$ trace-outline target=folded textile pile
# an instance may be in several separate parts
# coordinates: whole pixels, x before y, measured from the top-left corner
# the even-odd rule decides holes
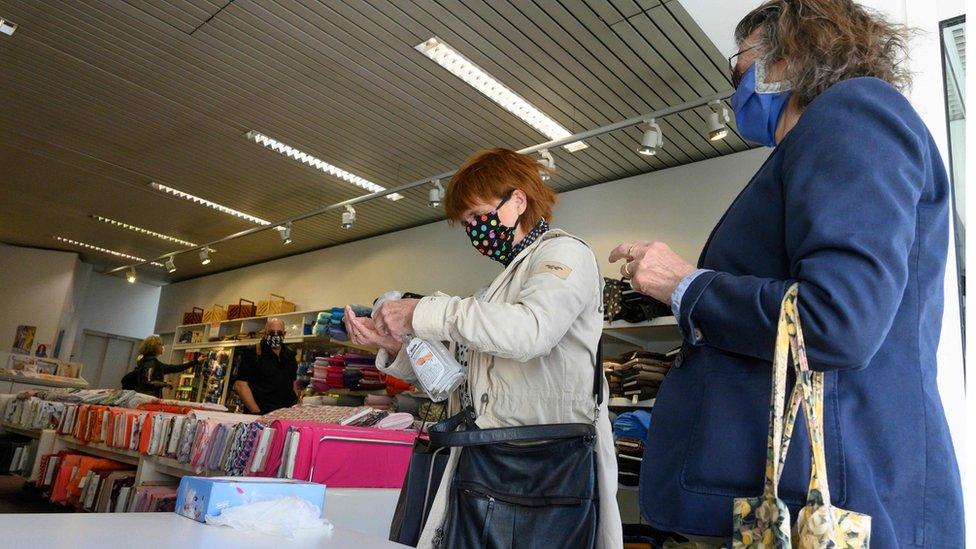
[[[336,424],[360,411],[360,408],[341,406],[309,406],[301,405],[276,410],[268,414],[260,416],[260,420],[268,424],[278,419],[285,420]]]
[[[640,293],[633,289],[629,281],[605,278],[604,293],[604,317],[606,321],[611,322],[617,320],[621,320],[632,323],[644,322],[660,317],[669,316],[673,314],[669,306],[653,298]]]
[[[618,474],[620,483],[626,486],[638,486],[640,472],[644,450],[644,446],[651,419],[651,412],[642,410],[620,414],[613,422],[613,428],[618,466]]]
[[[349,337],[345,329],[344,321],[345,307],[335,307],[330,310],[318,313],[315,324],[313,326],[312,330],[314,334],[320,337],[325,337],[327,336],[336,341],[348,341]],[[371,308],[359,305],[351,305],[356,316],[370,316],[372,312]]]
[[[673,364],[678,350],[665,354],[640,351],[631,352],[615,358],[605,359],[603,365],[608,384],[611,397],[636,398],[641,401],[655,398],[659,388]]]

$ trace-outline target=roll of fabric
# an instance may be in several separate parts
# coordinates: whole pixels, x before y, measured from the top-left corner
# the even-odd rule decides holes
[[[409,413],[414,416],[418,416],[421,403],[420,399],[404,393],[400,393],[395,396],[393,404],[393,409],[397,412]]]
[[[339,397],[337,404],[342,407],[360,407],[364,405],[365,397],[361,396],[347,395],[343,395]]]
[[[394,400],[387,395],[372,395],[372,394],[365,397],[364,405],[370,407],[383,410],[390,409]]]
[[[412,429],[414,419],[412,415],[407,413],[393,413],[380,420],[375,426],[380,429],[391,430],[403,430]]]
[[[647,438],[647,433],[651,419],[651,413],[643,410],[639,410],[621,414],[613,424],[613,430],[615,437],[636,439],[642,441]]]

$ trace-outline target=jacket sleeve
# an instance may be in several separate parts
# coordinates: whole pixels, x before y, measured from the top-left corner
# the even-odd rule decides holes
[[[157,362],[158,366],[162,367],[162,370],[165,375],[184,371],[193,367],[197,364],[195,360],[192,360],[185,363],[172,365],[166,364],[161,362]]]
[[[859,79],[835,85],[812,103],[790,136],[789,148],[783,150],[782,181],[785,204],[785,242],[791,278],[786,280],[708,272],[698,276],[686,291],[680,305],[682,330],[693,344],[710,346],[729,352],[772,360],[779,309],[785,290],[796,280],[800,283],[800,313],[811,367],[817,370],[854,369],[866,366],[887,337],[907,284],[910,255],[916,233],[916,211],[929,162],[918,128],[923,127],[905,98],[889,85],[875,79]],[[695,342],[692,326],[698,329],[700,338]]]
[[[600,299],[600,276],[594,255],[586,245],[572,237],[556,237],[539,245],[539,249],[527,258],[529,271],[514,303],[486,303],[473,298],[435,296],[422,299],[414,312],[413,326],[416,336],[426,339],[463,343],[473,350],[521,362],[549,354],[588,305]]]
[[[414,372],[406,351],[406,346],[405,344],[391,363],[390,357],[388,352],[384,349],[380,348],[377,354],[376,365],[377,369],[384,373],[395,377],[414,385],[416,385],[418,381]]]

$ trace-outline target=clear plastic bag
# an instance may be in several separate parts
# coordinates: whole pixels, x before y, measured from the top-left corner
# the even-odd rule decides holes
[[[293,496],[286,496],[279,498],[256,502],[223,509],[218,516],[205,516],[206,523],[210,525],[226,526],[244,531],[287,537],[294,540],[296,530],[317,529],[327,529],[331,531],[333,527],[331,523],[321,517],[321,509],[306,500]]]
[[[451,354],[446,346],[438,341],[433,341],[407,336],[404,340],[404,344],[419,386],[433,402],[440,402],[446,400],[464,381],[467,374],[466,370]],[[378,310],[384,302],[402,299],[402,293],[397,291],[391,291],[378,298],[374,304],[374,312]]]

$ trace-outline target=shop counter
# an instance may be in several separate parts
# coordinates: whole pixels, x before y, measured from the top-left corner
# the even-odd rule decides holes
[[[293,540],[282,537],[242,532],[231,528],[206,525],[173,513],[43,513],[39,514],[0,514],[0,529],[3,547],[12,549],[61,548],[86,549],[124,549],[133,548],[176,549],[229,547],[255,549],[313,548],[341,549],[392,548],[405,546],[391,542],[382,537],[367,535],[338,526],[331,531],[299,532]]]

